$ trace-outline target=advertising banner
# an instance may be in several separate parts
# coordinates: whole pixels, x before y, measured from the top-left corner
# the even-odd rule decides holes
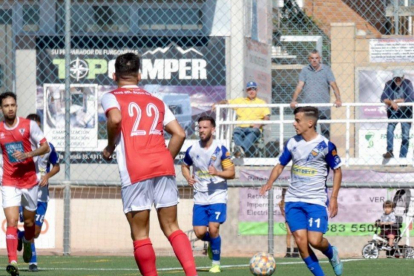
[[[183,37],[138,37],[127,39],[116,37],[105,37],[107,47],[96,45],[95,37],[73,37],[70,66],[71,90],[71,150],[78,152],[82,152],[88,156],[83,162],[89,161],[92,163],[99,162],[98,158],[88,157],[102,150],[106,144],[106,117],[101,106],[102,95],[115,89],[116,85],[113,79],[115,60],[118,55],[129,52],[139,54],[141,58],[141,79],[139,86],[163,100],[175,115],[178,121],[187,133],[187,139],[198,139],[195,121],[202,114],[215,116],[211,109],[212,104],[226,98],[225,40],[221,37],[198,37],[194,39]],[[65,51],[60,45],[61,37],[37,37],[37,113],[41,116],[47,137],[61,152],[63,143],[64,117],[64,107]]]
[[[381,96],[386,82],[392,79],[392,70],[382,70],[360,69],[357,71],[358,83],[358,102],[363,103],[381,103]],[[371,157],[378,156],[382,157],[382,154],[386,152],[387,144],[387,123],[361,123],[358,132],[358,147],[360,157]],[[367,106],[363,106],[359,108],[359,119],[387,119],[387,112],[385,104],[377,107]],[[401,124],[398,124],[394,132],[394,156],[399,156],[402,138],[401,131]],[[404,70],[404,78],[414,81],[414,71],[410,70]],[[410,148],[414,147],[414,142],[413,138],[414,134],[410,134]],[[409,149],[407,158],[413,158],[413,151]]]
[[[351,189],[341,190],[338,199],[338,215],[334,218],[329,220],[329,229],[326,235],[331,236],[355,236],[372,235],[375,228],[373,223],[382,216],[383,210],[382,204],[387,200],[387,189]],[[259,195],[259,188],[240,188],[239,191],[239,234],[244,235],[267,235],[268,207],[267,194],[263,196]],[[363,182],[388,182],[385,173],[380,173],[372,171],[354,170],[343,170],[343,182],[354,182],[359,179]],[[274,188],[274,235],[285,235],[287,232],[285,224],[285,218],[283,217],[278,204],[281,199],[281,188]],[[241,170],[239,178],[243,181],[267,180],[270,174],[271,170]],[[285,170],[282,174],[279,180],[289,180],[290,176],[290,171]],[[327,194],[330,195],[330,189]]]
[[[388,38],[386,39],[369,39],[369,46],[370,62],[385,62],[389,63],[403,62],[414,62],[414,38]]]
[[[72,85],[70,89],[70,118],[71,134],[70,138],[71,150],[77,150],[96,148],[98,147],[98,108],[97,85],[91,84],[79,84],[77,85]],[[44,102],[43,110],[44,110],[43,124],[46,137],[51,140],[58,151],[63,151],[65,144],[65,88],[63,84],[44,84],[43,98]]]

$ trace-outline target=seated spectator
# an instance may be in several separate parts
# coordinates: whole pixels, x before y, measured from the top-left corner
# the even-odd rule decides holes
[[[394,211],[395,204],[390,200],[387,200],[383,205],[384,214],[381,216],[380,220],[376,220],[376,226],[379,226],[381,229],[380,237],[381,236],[388,239],[389,244],[388,242],[389,247],[386,249],[391,250],[392,246],[393,246],[394,240],[398,233],[397,232],[398,229],[394,224],[398,223],[397,222]]]
[[[239,124],[234,130],[233,138],[235,143],[234,156],[237,157],[244,157],[246,152],[250,151],[251,146],[258,140],[261,134],[263,124],[255,124],[251,125],[247,124]],[[246,121],[269,120],[271,113],[269,107],[239,107],[235,109],[237,116],[237,121]],[[249,81],[246,86],[247,97],[225,100],[220,101],[213,106],[213,110],[216,104],[266,104],[265,101],[257,97],[258,90],[256,82]]]

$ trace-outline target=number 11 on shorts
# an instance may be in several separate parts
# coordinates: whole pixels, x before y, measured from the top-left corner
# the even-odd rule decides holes
[[[312,227],[313,226],[313,222],[317,223],[316,224],[316,227],[319,228],[320,228],[320,218],[317,219],[313,221],[313,218],[310,218],[309,221],[309,227]]]

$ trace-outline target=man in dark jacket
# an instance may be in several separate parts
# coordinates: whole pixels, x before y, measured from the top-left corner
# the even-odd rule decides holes
[[[411,81],[404,78],[404,74],[402,70],[393,70],[393,78],[386,83],[381,98],[381,102],[384,102],[387,106],[387,117],[390,119],[412,119],[412,107],[406,106],[398,106],[398,103],[410,102],[414,102],[413,86]],[[402,136],[402,141],[399,157],[404,159],[407,155],[409,144],[409,134],[411,126],[411,123],[405,122],[401,122]],[[394,131],[397,123],[388,123],[387,130],[387,152],[382,156],[385,158],[390,158],[394,157],[393,152]]]

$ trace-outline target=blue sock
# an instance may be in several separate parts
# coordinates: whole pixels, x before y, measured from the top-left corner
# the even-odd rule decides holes
[[[307,266],[310,271],[316,276],[323,276],[325,275],[320,265],[316,256],[316,255],[311,254],[313,255],[308,256],[307,258],[303,259]]]
[[[221,237],[219,236],[213,239],[211,237],[210,244],[213,255],[213,261],[220,261],[221,241]]]
[[[201,239],[204,241],[210,242],[211,240],[211,238],[209,232],[206,232],[203,238]]]
[[[30,261],[30,263],[37,263],[37,258],[35,245],[34,241],[31,245],[32,251],[32,257]]]
[[[25,232],[23,231],[18,230],[18,239],[23,239]]]
[[[328,242],[328,247],[325,251],[321,252],[326,256],[329,258],[327,259],[332,259],[333,257],[333,251],[332,247]]]

